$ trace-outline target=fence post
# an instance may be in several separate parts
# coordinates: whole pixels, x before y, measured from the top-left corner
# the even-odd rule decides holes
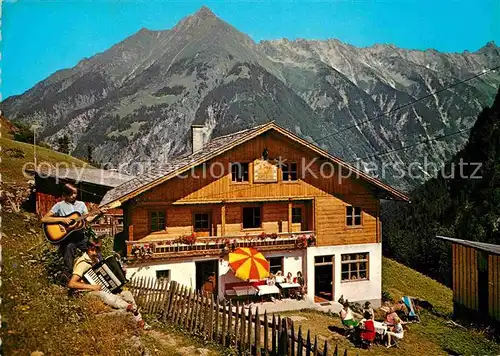
[[[169,282],[167,285],[165,294],[166,294],[164,303],[163,314],[163,322],[165,322],[167,318],[168,314],[168,311],[170,307],[171,297],[173,286],[173,282]]]
[[[173,281],[172,280],[171,285],[172,290],[170,295],[169,306],[167,314],[167,316],[170,320],[171,319],[172,311],[174,308],[176,294],[178,287],[179,286],[177,282]]]
[[[210,307],[209,326],[209,340],[213,340],[214,338],[214,296],[215,295],[211,294]]]
[[[264,356],[268,356],[269,354],[269,340],[268,336],[269,328],[268,323],[267,310],[265,310],[264,319]]]
[[[338,356],[338,344],[336,344],[334,351],[333,356]]]
[[[295,340],[296,342],[294,330],[294,325],[293,321],[290,321],[290,329],[291,333],[290,342],[289,353],[288,351],[289,356],[295,356]],[[291,320],[290,318],[289,320]]]
[[[252,331],[253,327],[252,318],[252,311],[250,306],[249,308],[248,314],[247,335],[247,347],[249,351],[249,354],[252,354]]]
[[[288,352],[288,336],[286,324],[286,320],[282,318],[281,323],[281,325],[279,334],[278,351],[278,355],[282,356],[286,356]]]
[[[272,324],[271,343],[271,352],[273,356],[276,355],[277,348],[276,345],[277,337],[276,322],[276,318],[274,313],[273,312],[272,320]]]
[[[318,350],[317,335],[315,335],[314,346],[314,356],[318,356]]]
[[[192,334],[193,332],[193,323],[195,316],[195,311],[196,303],[195,305],[196,297],[196,291],[191,290],[191,299],[190,304],[191,308],[189,312],[189,320],[187,325],[188,329]]]
[[[240,351],[243,352],[245,347],[245,340],[246,334],[245,330],[246,324],[246,313],[243,305],[242,304],[242,309],[240,327],[240,341],[239,345],[240,347]]]
[[[214,331],[214,340],[217,342],[219,342],[219,312],[220,314],[219,302],[218,297],[215,301],[215,312]]]
[[[197,333],[199,329],[200,323],[200,319],[199,321],[201,309],[201,294],[198,292],[196,292],[195,309],[194,328],[194,333]]]
[[[299,325],[298,335],[297,340],[297,356],[303,356],[303,345],[302,334],[301,325]]]
[[[144,307],[143,300],[143,296],[146,283],[146,278],[141,276],[139,289],[138,296],[136,302],[136,303],[142,305],[140,306]]]
[[[348,356],[348,352],[347,349],[345,349],[344,354],[344,356]]]
[[[159,298],[161,295],[161,291],[160,282],[156,277],[155,282],[155,289],[153,305],[152,314],[155,315],[156,315],[157,312],[159,308],[158,309],[158,304]]]
[[[146,306],[145,308],[147,313],[151,314],[151,305],[152,295],[154,283],[155,282],[153,278],[151,276],[148,280],[148,287],[146,297]]]
[[[260,338],[261,334],[260,325],[260,319],[259,310],[257,306],[255,316],[255,323],[254,321],[255,327],[255,333],[254,337],[255,341],[255,355],[257,356],[261,356],[261,342]]]
[[[234,330],[233,335],[234,333],[234,341],[236,350],[238,348],[239,336],[239,331],[238,327],[242,328],[241,327],[239,324],[241,318],[240,315],[240,304],[237,300],[235,308],[234,325]]]
[[[191,311],[192,311],[192,296],[193,298],[192,290],[193,289],[189,288],[188,298],[186,302],[187,308],[185,313],[185,317],[183,321],[183,328],[187,330],[189,330],[188,327],[189,327]]]
[[[182,325],[182,319],[184,316],[184,310],[186,303],[186,297],[187,287],[185,286],[182,287],[182,291],[179,296],[178,310],[179,308],[177,319],[176,317],[175,324],[178,325]]]
[[[222,311],[222,329],[221,344],[224,346],[228,346],[226,345],[226,341],[227,333],[226,335],[227,330],[226,319],[226,306],[224,303]]]
[[[309,328],[307,332],[306,347],[306,352],[305,356],[310,356],[311,350],[311,341],[310,336],[310,332]]]
[[[326,340],[325,339],[323,350],[323,356],[327,356],[328,350],[328,345]]]
[[[228,338],[227,345],[230,346],[231,346],[233,335],[233,307],[231,299],[229,303],[229,304],[227,320],[227,340]]]

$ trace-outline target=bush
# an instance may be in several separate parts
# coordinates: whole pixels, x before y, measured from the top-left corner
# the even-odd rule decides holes
[[[395,301],[394,300],[392,295],[387,291],[383,291],[382,294],[382,302],[387,302],[385,301],[391,302]]]

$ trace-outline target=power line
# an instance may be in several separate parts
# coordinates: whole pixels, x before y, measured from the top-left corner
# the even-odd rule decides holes
[[[339,130],[326,136],[320,138],[314,141],[318,142],[351,129],[375,120],[379,118],[387,115],[393,112],[403,109],[423,100],[462,84],[482,76],[486,74],[494,71],[500,68],[500,65],[483,71],[482,72],[463,80],[454,83],[450,85],[437,90],[423,96],[412,101],[382,113],[366,120],[354,124]]]
[[[356,159],[355,163],[356,162],[367,159],[378,157],[392,153],[404,150],[415,147],[419,145],[428,143],[446,138],[452,136],[466,132],[470,131],[473,127],[461,130],[451,133],[445,135],[439,136],[422,141],[406,146],[400,147],[400,148],[387,151],[368,156],[361,158]],[[353,163],[353,161],[350,162]]]

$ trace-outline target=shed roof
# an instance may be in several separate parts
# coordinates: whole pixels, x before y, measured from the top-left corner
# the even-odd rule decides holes
[[[453,238],[442,236],[436,236],[436,238],[446,241],[458,244],[476,249],[482,251],[493,254],[500,255],[500,245],[486,243],[480,242]]]
[[[63,167],[59,168],[55,167],[41,167],[34,171],[30,171],[42,178],[50,177],[77,183],[82,182],[113,188],[122,184],[134,178],[135,177],[114,171],[95,168],[83,167]]]

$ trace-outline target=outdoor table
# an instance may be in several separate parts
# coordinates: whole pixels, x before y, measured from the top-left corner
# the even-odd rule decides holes
[[[251,295],[255,295],[257,293],[257,289],[254,287],[250,285],[246,286],[237,286],[233,287],[233,289],[235,292],[237,296]]]
[[[286,291],[285,295],[288,299],[290,294],[289,291],[292,288],[300,288],[301,286],[300,284],[296,283],[279,283],[279,288],[280,288]]]
[[[386,334],[387,330],[387,325],[384,323],[376,321],[374,321],[374,325],[375,327],[376,333],[382,335],[382,336]]]
[[[271,294],[279,294],[280,292],[279,288],[277,286],[273,285],[261,285],[257,286],[258,290],[257,294],[260,296]]]

